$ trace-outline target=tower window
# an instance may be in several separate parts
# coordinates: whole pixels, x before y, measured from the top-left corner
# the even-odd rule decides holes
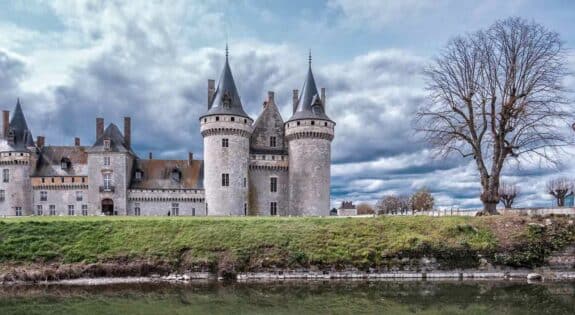
[[[219,116],[216,116],[216,121],[219,121]]]
[[[277,192],[277,177],[271,177],[270,180],[270,191],[273,192]]]
[[[297,121],[297,126],[300,126],[300,121]]]
[[[271,202],[270,205],[270,215],[275,216],[277,215],[277,202]]]
[[[247,216],[247,203],[244,203],[244,216]]]
[[[270,147],[276,147],[276,138],[275,136],[271,136],[270,139]]]
[[[5,201],[5,190],[0,190],[0,201]]]
[[[243,187],[246,187],[247,185],[247,179],[245,176],[243,179]]]
[[[229,139],[227,138],[223,138],[222,141],[222,147],[226,148],[229,147]]]
[[[222,186],[226,187],[229,186],[229,174],[227,173],[223,173],[222,176]]]
[[[315,121],[311,121],[311,125],[315,125]]]
[[[327,122],[326,122],[324,122],[324,126],[326,126],[327,128],[328,124]]]
[[[40,191],[40,201],[47,201],[47,191]]]
[[[231,121],[234,122],[235,121],[235,117],[231,117]]]
[[[81,191],[76,191],[76,201],[82,201],[83,199],[83,192]]]
[[[9,182],[9,169],[3,169],[3,175],[2,173],[3,179],[4,184]]]

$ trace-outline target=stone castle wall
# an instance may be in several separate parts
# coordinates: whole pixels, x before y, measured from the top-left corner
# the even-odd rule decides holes
[[[89,213],[92,215],[100,215],[102,212],[102,199],[113,199],[114,210],[119,215],[127,215],[127,192],[129,185],[129,180],[131,176],[131,169],[133,162],[132,158],[128,153],[106,152],[88,153],[88,187]],[[104,173],[109,172],[112,174],[112,181],[113,191],[100,191],[104,184]],[[104,157],[110,157],[110,165],[104,165]]]
[[[4,190],[4,201],[0,200],[0,216],[16,216],[16,207],[22,208],[22,215],[32,215],[32,209],[31,203],[32,199],[32,191],[30,179],[31,166],[29,153],[15,152],[2,152],[0,155],[0,190]],[[9,175],[8,182],[4,182],[3,177],[4,170],[7,170]]]
[[[139,189],[139,190],[132,189],[128,191],[128,215],[137,215],[136,208],[140,208],[140,216],[164,216],[168,215],[191,216],[205,216],[205,197],[204,190],[162,190],[158,189],[146,190]],[[178,212],[176,215],[173,210],[175,204],[177,204]]]
[[[277,215],[289,215],[288,208],[289,192],[288,163],[288,157],[285,155],[274,155],[252,154],[250,162],[249,179],[249,215],[253,215],[270,216],[271,202],[277,202]],[[277,192],[271,192],[271,177],[277,178]]]
[[[249,140],[252,130],[251,124],[253,120],[238,116],[223,115],[221,116],[209,116],[201,119],[201,130],[204,141],[204,185],[206,192],[206,201],[207,215],[216,215],[221,216],[232,215],[239,216],[247,214],[248,200],[248,188]],[[229,174],[229,186],[222,186],[222,174]],[[223,139],[227,139],[228,147],[222,147]]]

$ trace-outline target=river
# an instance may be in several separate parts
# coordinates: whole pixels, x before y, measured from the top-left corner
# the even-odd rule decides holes
[[[0,315],[15,314],[30,315],[37,314],[107,314],[138,315],[155,314],[355,314],[575,314],[575,282],[556,282],[528,284],[524,282],[485,281],[477,282],[436,282],[418,281],[402,282],[328,281],[321,282],[237,283],[228,284],[213,282],[190,284],[173,284],[159,283],[86,286],[68,285],[29,285],[0,287]]]

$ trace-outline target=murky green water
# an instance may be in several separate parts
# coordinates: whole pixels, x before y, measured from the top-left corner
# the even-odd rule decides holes
[[[269,284],[232,284],[226,285],[214,283],[187,285],[162,285],[158,284],[94,286],[90,287],[64,286],[33,286],[0,288],[0,314],[126,314],[337,314],[553,314],[575,314],[575,283],[549,283],[535,284],[500,282],[460,283],[430,282],[307,282],[293,283],[289,282]]]

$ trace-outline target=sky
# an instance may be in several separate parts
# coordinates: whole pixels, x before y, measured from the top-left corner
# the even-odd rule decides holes
[[[486,28],[499,19],[516,16],[535,21],[560,34],[568,51],[570,69],[575,72],[575,1],[487,0],[426,0],[226,1],[161,1],[15,0],[0,2],[0,109],[13,109],[19,96],[33,136],[44,135],[50,145],[71,145],[77,135],[85,146],[95,142],[95,117],[100,116],[121,127],[123,116],[132,116],[132,143],[137,153],[144,159],[150,151],[158,158],[185,159],[189,150],[198,158],[202,158],[202,138],[199,131],[199,117],[207,108],[207,79],[218,79],[224,61],[225,45],[229,45],[231,66],[245,109],[253,119],[259,114],[268,91],[274,91],[284,119],[290,116],[292,90],[301,87],[307,70],[308,52],[312,52],[314,74],[318,85],[327,89],[327,113],[337,123],[335,139],[332,144],[332,205],[336,205],[343,200],[374,202],[388,194],[408,194],[423,187],[429,188],[440,208],[480,208],[478,174],[473,162],[456,156],[438,158],[413,130],[413,117],[418,107],[423,105],[427,96],[422,71],[453,37]],[[554,177],[575,175],[574,148],[565,148],[555,166],[531,159],[505,167],[504,180],[519,185],[517,207],[551,206],[552,200],[545,192],[545,182]],[[575,77],[566,77],[565,84],[569,90],[575,88]]]

